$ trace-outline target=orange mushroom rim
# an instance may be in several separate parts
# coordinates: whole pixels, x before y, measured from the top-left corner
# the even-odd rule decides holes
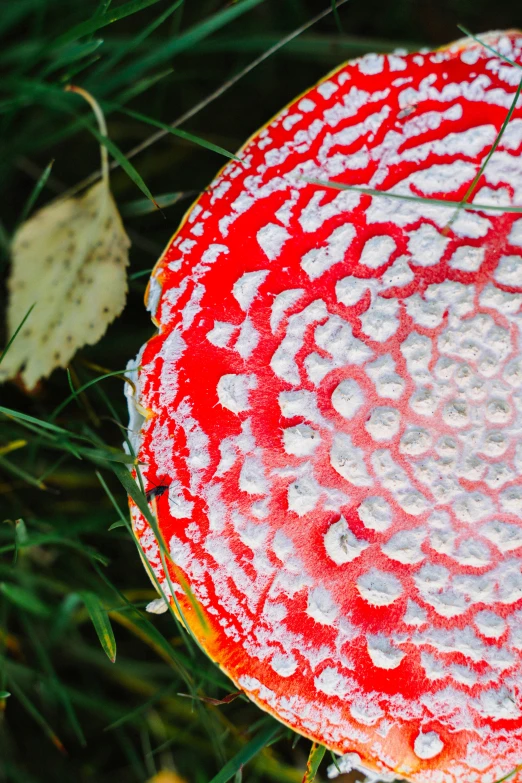
[[[481,37],[497,53],[469,39],[434,52],[364,56],[337,69],[292,102],[244,145],[191,207],[152,273],[145,301],[158,330],[128,366],[129,435],[169,557],[169,574],[152,527],[131,500],[133,528],[150,569],[167,598],[173,589],[185,623],[209,655],[252,700],[293,729],[343,755],[340,769],[360,769],[382,781],[402,777],[421,783],[491,783],[517,770],[522,758],[522,217],[512,208],[522,204],[522,110],[517,106],[470,199],[484,209],[456,211],[497,139],[522,77],[522,33],[511,31]],[[387,191],[394,197],[326,187],[309,180]]]

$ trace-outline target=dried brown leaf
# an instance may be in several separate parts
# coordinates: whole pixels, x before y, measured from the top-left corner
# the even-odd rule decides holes
[[[80,346],[97,342],[105,332],[107,327],[122,311],[126,300],[129,239],[126,234],[109,186],[107,150],[101,147],[103,179],[79,198],[65,198],[42,209],[21,225],[13,240],[11,274],[8,282],[9,298],[7,315],[8,337],[9,341],[24,320],[19,332],[2,358],[0,366],[0,382],[20,373],[24,384],[30,390],[57,367],[65,367]],[[90,104],[97,118],[101,135],[106,139],[107,133],[104,117],[95,99],[80,87],[68,86],[66,90],[78,93]]]
[[[48,376],[54,368],[67,365],[79,347],[97,342],[105,332],[107,327],[124,308],[127,290],[126,270],[130,243],[106,181],[104,180],[95,185],[80,198],[68,198],[43,208],[21,226],[14,238],[12,249],[12,267],[8,284],[9,298],[7,317],[9,335],[13,334],[27,311],[34,302],[35,306],[25,325],[12,344],[0,367],[0,381],[15,376],[21,369],[23,383],[31,390],[40,379]]]

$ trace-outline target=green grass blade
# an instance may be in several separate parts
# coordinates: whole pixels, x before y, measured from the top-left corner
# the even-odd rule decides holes
[[[281,725],[271,721],[269,725],[241,749],[222,769],[209,783],[227,783],[242,767],[256,756],[281,730]]]
[[[120,213],[126,217],[136,217],[146,215],[157,210],[148,199],[141,199],[129,202],[120,205]],[[185,198],[196,197],[199,191],[178,191],[180,192],[167,193],[157,196],[156,201],[162,210],[177,203]],[[145,274],[152,271],[152,269],[130,274],[128,280],[132,280]]]
[[[100,17],[107,13],[111,5],[112,1],[113,0],[100,0],[99,4],[94,16],[96,17]]]
[[[522,88],[522,79],[517,89],[513,100],[503,123],[488,154],[465,194],[456,211],[448,223],[446,228],[449,228],[455,221],[463,206],[469,201],[492,156],[499,145],[503,135],[512,116],[516,107]]]
[[[78,395],[74,386],[70,369],[67,366],[66,371],[66,372],[69,388],[70,388],[72,397],[79,403],[78,399]],[[54,417],[55,419],[54,411],[52,415],[51,413],[51,421]]]
[[[156,575],[146,558],[142,558],[147,572],[158,593],[164,600],[175,623],[178,628],[180,635],[185,641],[191,652],[190,638],[191,638],[181,622],[182,612],[174,592],[171,587],[172,595],[179,613],[179,619],[173,611],[168,597],[164,592]],[[123,513],[103,477],[97,470],[96,475],[108,497],[120,518],[119,523],[114,523],[110,529],[113,529],[117,525],[124,525],[131,535],[138,552],[142,557],[142,552],[140,544],[133,532],[131,524],[129,520]],[[164,564],[164,557],[162,557],[162,564]],[[103,579],[105,579],[104,575],[100,574]],[[116,589],[112,585],[112,589]]]
[[[192,692],[194,687],[191,676],[187,668],[180,655],[176,653],[170,644],[154,625],[135,607],[131,604],[123,594],[106,576],[100,569],[95,566],[95,569],[102,580],[120,599],[122,606],[117,611],[122,615],[124,609],[130,610],[132,614],[131,618],[127,617],[127,622],[133,626],[138,632],[137,635],[147,640],[151,646],[160,652],[162,656],[178,674]]]
[[[16,544],[5,545],[0,547],[0,554],[14,550],[16,546],[28,549],[32,547],[36,548],[48,545],[52,545],[71,549],[76,551],[91,560],[99,563],[104,566],[108,565],[109,560],[91,547],[82,544],[73,540],[69,540],[58,534],[43,534],[39,535],[33,535],[23,542],[23,546],[20,542]]]
[[[128,529],[132,533],[131,525],[129,520],[122,511],[113,494],[110,490],[102,475],[99,471],[95,471],[97,477],[104,490],[117,513],[120,518],[120,523]]]
[[[330,750],[330,756],[333,764],[337,770],[339,774],[342,774],[342,771],[338,763],[338,758],[333,751]]]
[[[44,484],[37,478],[18,466],[17,464],[0,455],[0,468],[1,468],[15,477],[41,490],[45,490],[46,488]]]
[[[66,46],[60,51],[53,52],[53,61],[47,65],[41,73],[41,77],[44,78],[59,69],[91,55],[104,43],[104,39],[97,39],[79,43],[73,43]]]
[[[305,774],[302,783],[312,783],[315,779],[321,762],[325,754],[326,750],[324,746],[314,742],[311,747],[307,763]]]
[[[130,496],[151,527],[156,537],[160,549],[170,558],[164,541],[159,530],[156,519],[149,509],[148,503],[145,495],[139,488],[128,469],[122,465],[114,464],[111,467],[128,495]]]
[[[111,662],[114,663],[116,659],[116,642],[108,614],[101,601],[95,593],[88,591],[82,591],[80,594],[90,617],[101,644],[102,648]]]
[[[68,456],[67,454],[62,454],[58,459],[53,462],[39,475],[38,479],[42,484],[50,476],[67,460]]]
[[[387,198],[420,203],[424,203],[436,206],[445,207],[457,207],[461,206],[461,202],[402,194],[398,194],[392,192],[357,186],[325,180],[307,178],[303,178],[304,181],[320,186],[340,190],[352,190],[365,195],[386,197]],[[462,209],[470,211],[490,211],[502,213],[513,213],[518,214],[522,213],[522,206],[505,206],[463,203]]]
[[[127,56],[138,47],[159,27],[184,3],[184,0],[175,0],[167,9],[148,25],[124,47],[117,51],[103,62],[100,65],[91,76],[87,83],[87,90],[90,82],[97,83],[101,74],[105,73],[113,69],[122,58]]]
[[[19,225],[26,221],[27,218],[31,212],[41,192],[46,184],[52,169],[54,163],[54,159],[49,162],[49,163],[44,170],[35,185],[23,209],[18,222]]]
[[[340,18],[339,12],[337,6],[337,0],[331,0],[332,8],[332,13],[338,30],[341,35],[344,33]]]
[[[152,273],[154,268],[151,268],[143,270],[134,273],[128,276],[130,281],[134,281],[140,278],[151,274]]]
[[[62,742],[44,717],[13,679],[9,677],[9,685],[14,695],[32,718],[41,728],[57,749],[64,753],[65,751]]]
[[[135,79],[151,68],[165,61],[190,49],[197,43],[252,9],[266,1],[264,0],[243,0],[227,7],[200,22],[174,38],[157,47],[147,55],[129,66],[122,72],[127,80]]]
[[[504,783],[509,780],[521,770],[522,770],[522,765],[520,765],[515,768],[509,773],[498,780],[494,782],[497,783]]]
[[[160,689],[147,700],[142,703],[134,710],[123,716],[104,728],[104,731],[111,731],[128,722],[133,722],[135,718],[147,711],[148,709],[173,691],[175,687],[175,683],[168,683],[167,685]]]
[[[113,464],[111,466],[128,494],[136,504],[148,522],[156,538],[159,548],[162,565],[170,590],[172,598],[181,619],[183,617],[183,613],[170,578],[167,562],[173,562],[158,525],[156,517],[150,510],[145,494],[138,486],[128,470],[120,465]],[[207,627],[206,620],[199,605],[181,571],[178,575],[181,586],[196,614],[203,628]],[[200,646],[198,641],[192,632],[188,624],[182,623],[190,637]],[[161,590],[156,579],[155,583],[165,599],[172,614],[170,602]]]
[[[20,548],[26,544],[28,538],[25,523],[22,519],[15,520],[15,530],[14,551],[12,563],[13,567],[15,566],[18,560],[18,556]]]
[[[154,205],[159,208],[151,192],[140,175],[124,154],[110,138],[102,134],[98,129],[91,125],[88,125],[89,130],[95,137],[108,151],[135,184]]]
[[[177,579],[195,613],[204,632],[208,632],[208,624],[200,606],[181,570],[175,564],[177,573],[176,572]],[[163,568],[171,594],[177,610],[181,618],[184,617],[182,609],[177,598],[175,590],[171,580],[168,566],[164,554],[160,552],[160,556]],[[197,645],[202,649],[200,643],[193,633],[188,623],[184,623],[188,632]]]
[[[108,533],[116,529],[124,527],[127,527],[125,522],[120,521],[122,520],[117,520],[117,521],[111,524],[108,529]]]
[[[229,159],[238,160],[237,156],[220,146],[214,144],[198,136],[183,130],[175,128],[167,124],[137,112],[119,107],[114,107],[119,111],[131,117],[140,121],[164,130],[168,133],[219,154]]]
[[[90,439],[82,435],[68,431],[42,419],[39,419],[24,413],[0,406],[0,413],[26,429],[37,434],[41,439],[45,439],[47,447],[68,451],[78,459],[82,459],[82,454],[98,464],[104,464],[108,462],[118,462],[134,464],[135,459],[115,449],[85,448],[71,443],[70,438],[73,438],[91,443]]]
[[[49,607],[45,604],[32,592],[18,585],[11,583],[2,582],[0,585],[0,592],[13,604],[19,608],[38,616],[47,618],[51,614]]]
[[[331,34],[315,33],[294,38],[286,44],[284,53],[286,57],[312,61],[317,64],[321,62],[337,64],[345,58],[358,56],[371,52],[390,53],[399,48],[414,52],[423,47],[425,41],[414,42],[410,40],[394,40],[361,36],[339,35],[333,40]],[[227,35],[214,36],[199,43],[185,54],[196,58],[202,54],[240,53],[249,54],[265,51],[279,43],[281,38],[273,33],[261,33],[242,37]],[[337,2],[337,8],[341,8],[342,2]]]
[[[44,430],[47,430],[54,433],[67,436],[74,436],[74,434],[58,426],[46,421],[0,405],[0,413],[3,414],[9,418],[30,423]]]
[[[41,641],[40,636],[36,631],[33,623],[28,621],[27,617],[23,617],[22,620],[27,635],[30,639],[43,669],[48,677],[56,694],[60,700],[63,706],[69,722],[72,727],[81,746],[86,747],[86,740],[75,711],[65,687],[63,687],[53,665],[49,652],[45,645]]]
[[[101,59],[101,55],[95,54],[88,58],[81,61],[74,67],[69,68],[59,79],[60,83],[65,86],[73,81],[75,76],[88,68],[93,64]]]
[[[130,0],[130,1],[102,15],[96,13],[89,19],[77,25],[56,39],[51,47],[54,49],[58,48],[109,25],[148,7],[160,1],[158,0]]]
[[[31,103],[42,103],[47,107],[66,112],[74,116],[74,110],[67,95],[60,86],[32,78],[28,78],[12,77],[3,80],[3,87],[8,91],[15,94],[15,97],[11,100],[14,104],[22,102]],[[9,109],[9,101],[0,103],[1,110]]]
[[[95,448],[76,446],[75,444],[75,449],[80,456],[83,456],[93,462],[94,464],[112,468],[115,464],[122,465],[130,465],[134,466],[136,462],[134,457],[120,450],[109,447],[101,448],[102,447]],[[70,448],[71,444],[62,444],[62,448]],[[128,468],[124,469],[128,472]]]
[[[157,83],[163,79],[173,74],[174,69],[168,68],[160,72],[151,76],[143,78],[132,84],[117,96],[118,103],[122,105],[127,103],[134,98],[147,91]]]
[[[137,505],[152,529],[159,547],[161,560],[166,578],[168,582],[174,603],[179,614],[179,618],[183,618],[183,613],[172,585],[170,578],[166,560],[171,561],[171,557],[160,530],[155,516],[150,511],[145,494],[138,486],[128,470],[120,465],[112,464],[112,468],[127,493]],[[158,590],[166,602],[170,612],[177,624],[181,634],[187,638],[186,634],[200,646],[189,627],[185,631],[185,624],[180,621],[173,611],[168,597],[164,593],[152,569],[147,565],[147,570]],[[183,588],[190,600],[189,589],[182,584]],[[141,555],[141,548],[138,541],[133,537]],[[139,469],[138,476],[142,476]]]
[[[522,65],[501,54],[500,52],[488,44],[479,37],[475,35],[465,27],[463,25],[457,24],[458,29],[460,29],[466,36],[471,38],[499,58],[511,65],[517,68],[522,68]]]
[[[6,346],[0,355],[0,366],[5,356],[19,333],[22,328],[29,317],[36,303],[30,306],[30,307],[8,342]]]
[[[90,387],[102,380],[109,377],[120,376],[124,380],[125,369],[121,370],[113,371],[106,373],[91,380],[85,383],[77,389],[73,389],[72,393],[61,403],[57,406],[49,418],[50,421],[54,421],[57,417],[65,408],[68,404],[74,400],[83,392]]]

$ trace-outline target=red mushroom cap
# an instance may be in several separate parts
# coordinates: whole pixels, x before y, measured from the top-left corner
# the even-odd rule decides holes
[[[365,56],[338,69],[287,107],[253,137],[193,206],[153,272],[147,303],[160,330],[138,354],[135,403],[146,416],[140,421],[132,404],[131,428],[148,488],[169,486],[154,499],[161,531],[176,566],[170,574],[186,619],[210,655],[255,702],[297,731],[349,756],[343,763],[425,783],[491,783],[522,763],[522,216],[498,207],[522,205],[522,108],[516,110],[472,197],[475,203],[492,207],[475,212],[427,202],[426,198],[461,201],[504,123],[522,72],[477,43],[465,41],[438,52]],[[133,522],[144,553],[166,592],[170,592],[153,533],[135,506]],[[522,33],[487,35],[489,46],[521,63]],[[414,201],[321,186],[309,180],[326,180],[422,198]],[[178,580],[181,570],[209,623],[206,632]]]

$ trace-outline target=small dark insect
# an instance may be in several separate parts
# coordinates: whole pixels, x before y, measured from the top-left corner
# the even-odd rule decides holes
[[[149,490],[145,493],[147,501],[151,502],[153,498],[157,498],[162,496],[168,489],[168,485],[161,485],[155,486]]]

